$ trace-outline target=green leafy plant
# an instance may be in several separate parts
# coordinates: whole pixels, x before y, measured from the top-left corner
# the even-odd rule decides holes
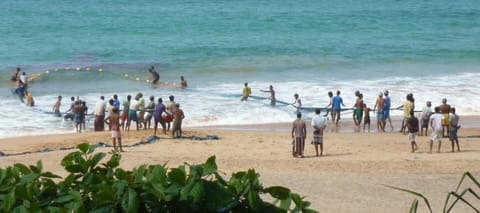
[[[470,179],[479,190],[480,188],[480,184],[473,176],[470,172],[465,172],[462,177],[455,190],[448,193],[444,205],[443,212],[450,212],[454,207],[458,201],[461,201],[472,209],[476,212],[480,212],[479,207],[472,205],[472,203],[466,200],[464,197],[468,192],[470,194],[480,202],[480,196],[471,188],[466,188],[460,191],[459,191],[466,177]],[[430,212],[433,212],[430,204],[428,200],[425,196],[420,193],[410,190],[393,186],[383,185],[390,188],[408,193],[416,196],[422,198]],[[417,212],[418,204],[419,204],[419,200],[415,198],[412,203],[409,212],[413,213]]]
[[[34,166],[26,166],[22,164],[15,164],[4,169],[0,169],[0,212],[7,212],[289,212],[317,212],[308,208],[311,204],[299,195],[282,186],[275,186],[264,188],[259,181],[259,174],[253,169],[233,173],[228,181],[218,173],[215,156],[210,157],[205,163],[198,165],[190,165],[186,163],[174,168],[168,168],[164,165],[142,165],[131,170],[125,170],[119,167],[121,155],[117,153],[113,153],[108,161],[103,161],[107,154],[100,152],[94,152],[95,148],[85,143],[77,146],[78,150],[66,155],[60,163],[69,174],[64,178],[49,172],[43,172],[41,160]],[[263,200],[261,194],[271,196],[274,201],[270,203]]]

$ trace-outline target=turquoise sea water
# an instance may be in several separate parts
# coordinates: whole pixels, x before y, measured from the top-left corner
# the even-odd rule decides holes
[[[7,101],[0,104],[6,114],[23,114],[10,106],[18,102],[9,92],[9,76],[12,69],[18,66],[29,74],[33,74],[67,67],[84,69],[90,67],[95,70],[100,68],[116,75],[94,72],[54,72],[32,84],[31,90],[43,111],[49,109],[55,95],[80,96],[94,104],[97,95],[118,93],[124,95],[138,92],[165,97],[169,94],[176,94],[191,112],[185,123],[196,125],[272,122],[288,121],[293,117],[289,110],[270,109],[266,106],[248,102],[259,112],[251,111],[252,106],[242,106],[234,95],[239,93],[244,81],[250,82],[255,92],[273,83],[280,98],[290,101],[292,93],[298,92],[309,106],[323,106],[328,100],[324,94],[329,90],[342,89],[347,102],[353,102],[353,91],[358,89],[366,93],[366,100],[372,102],[379,90],[390,89],[395,104],[401,104],[406,93],[415,92],[420,107],[426,99],[436,103],[445,96],[465,114],[480,114],[478,107],[480,67],[480,4],[477,0],[454,1],[353,1],[313,0],[280,2],[271,0],[259,1],[57,1],[22,1],[0,0],[0,86],[5,89],[0,94]],[[125,73],[143,78],[149,65],[156,66],[164,81],[177,81],[179,75],[186,75],[191,89],[183,92],[172,88],[155,87],[122,78]],[[23,134],[24,124],[18,123],[15,127],[3,126],[2,131]],[[266,113],[273,114],[261,121],[249,119]],[[239,119],[236,113],[229,114],[232,108],[247,115]],[[215,112],[208,107],[200,108],[204,105],[221,105]],[[52,118],[39,119],[41,123]],[[469,101],[470,105],[463,105],[463,101]]]

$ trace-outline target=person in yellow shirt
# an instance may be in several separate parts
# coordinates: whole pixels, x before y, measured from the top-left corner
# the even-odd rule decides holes
[[[252,88],[248,87],[248,83],[246,82],[245,82],[243,90],[242,95],[241,101],[246,101],[250,95],[251,93],[251,89]]]

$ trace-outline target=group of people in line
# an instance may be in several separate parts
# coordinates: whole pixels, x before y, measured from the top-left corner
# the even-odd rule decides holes
[[[403,116],[400,133],[406,134],[408,130],[408,135],[411,146],[412,153],[418,149],[416,141],[416,136],[427,136],[429,125],[432,129],[430,144],[430,154],[432,151],[434,142],[438,142],[438,148],[437,152],[440,152],[442,138],[448,138],[451,142],[451,151],[455,152],[455,144],[458,152],[460,150],[457,133],[461,126],[459,124],[459,117],[455,109],[448,104],[446,98],[442,99],[442,103],[432,111],[432,105],[431,101],[427,101],[421,112],[421,121],[415,115],[415,100],[412,93],[408,93],[404,104],[393,109],[403,110]],[[333,125],[338,126],[342,110],[353,110],[353,121],[356,129],[360,129],[363,119],[363,131],[364,133],[367,125],[369,133],[371,124],[370,113],[374,111],[377,121],[377,132],[384,132],[388,123],[392,131],[393,127],[390,115],[391,105],[391,101],[388,90],[379,93],[372,110],[363,100],[363,94],[359,91],[355,91],[356,100],[354,105],[349,109],[341,108],[346,106],[343,102],[339,89],[334,97],[332,90],[327,93],[330,101],[324,108],[328,112],[324,116],[320,115],[321,108],[315,109],[315,115],[312,119],[312,126],[314,130],[312,142],[315,146],[317,156],[323,155],[323,134],[327,124],[326,117],[330,114]],[[293,149],[293,156],[299,157],[303,157],[303,153],[306,135],[306,125],[302,118],[302,114],[300,110],[302,107],[302,103],[297,92],[294,95],[294,101],[291,105],[297,108],[297,118],[293,123],[292,127]],[[251,89],[246,82],[243,89],[241,101],[246,101],[251,94]],[[259,91],[270,93],[271,106],[275,106],[276,101],[275,96],[275,92],[271,84],[268,90],[261,90]],[[317,147],[320,146],[320,154]]]
[[[430,143],[429,142],[430,154],[432,151],[434,142],[437,142],[438,146],[437,152],[440,152],[441,146],[442,138],[448,138],[451,143],[451,152],[455,152],[455,145],[458,152],[460,152],[458,137],[457,133],[461,126],[459,124],[459,116],[456,112],[455,108],[450,106],[445,98],[442,100],[442,104],[434,108],[433,113],[431,107],[431,101],[427,101],[422,110],[421,117],[421,123],[415,115],[413,94],[408,94],[405,103],[399,109],[403,108],[404,116],[400,132],[404,133],[408,130],[408,137],[411,144],[411,152],[414,153],[418,148],[416,141],[416,136],[426,136],[430,125],[432,129]],[[297,112],[297,119],[292,123],[293,153],[293,157],[303,157],[306,136],[307,134],[305,121],[303,121],[301,112]],[[315,146],[316,156],[323,156],[323,135],[327,124],[325,116],[320,115],[320,109],[315,109],[315,115],[312,119],[311,124],[313,132],[312,144]],[[359,93],[357,95],[358,98],[353,110],[353,118],[357,129],[361,122],[362,113],[364,116],[364,123],[371,123],[368,114],[371,109],[365,107],[367,105],[362,103],[363,94]],[[385,125],[388,117],[385,114],[385,99],[381,100],[377,99],[376,104],[373,110],[377,112],[377,127],[380,132],[384,132]],[[338,109],[332,109],[331,117],[334,125],[338,124],[338,117],[339,113]],[[343,105],[341,98],[335,100],[333,97],[331,102],[333,106]],[[388,91],[385,91],[384,95],[388,96]],[[388,120],[392,129],[391,120]],[[320,146],[320,155],[317,147]],[[379,94],[379,99],[383,96]],[[339,91],[336,97],[339,97]],[[359,106],[365,106],[360,109]],[[384,110],[378,110],[379,107]]]
[[[178,138],[182,136],[182,121],[185,117],[183,110],[180,108],[180,104],[175,102],[173,95],[169,96],[169,102],[164,106],[163,99],[159,98],[155,101],[155,96],[150,96],[147,104],[142,93],[138,93],[132,100],[132,95],[127,95],[125,100],[121,104],[116,93],[107,103],[104,96],[100,96],[98,101],[96,102],[93,114],[94,116],[94,131],[105,131],[105,124],[107,124],[112,136],[114,147],[116,149],[116,141],[118,140],[120,151],[124,151],[121,144],[121,131],[130,131],[130,127],[135,121],[136,130],[145,129],[149,129],[153,126],[155,136],[157,134],[158,124],[162,125],[163,133],[166,135],[171,128],[173,138]],[[86,102],[72,96],[70,108],[66,112],[64,118],[72,120],[78,133],[85,129],[85,118],[88,110]],[[62,96],[58,96],[57,100],[53,107],[54,114],[61,117],[60,109]]]

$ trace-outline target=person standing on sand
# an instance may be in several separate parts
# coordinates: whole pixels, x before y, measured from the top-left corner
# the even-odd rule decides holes
[[[62,96],[58,96],[58,98],[55,104],[53,105],[52,110],[53,111],[55,116],[57,117],[61,117],[60,108],[61,104]]]
[[[122,104],[123,107],[120,119],[121,119],[121,124],[122,130],[125,130],[125,125],[128,120],[129,109],[130,107],[131,95],[127,95],[127,100],[125,100]]]
[[[367,106],[365,103],[363,108],[364,110],[364,119],[363,132],[365,132],[365,127],[368,123],[368,132],[370,132],[370,125],[371,121],[370,118],[370,114],[371,108],[367,107]]]
[[[83,106],[81,101],[79,100],[78,99],[75,103],[73,111],[74,114],[73,114],[76,131],[77,133],[81,133],[82,129],[82,119],[84,112]]]
[[[248,83],[246,81],[244,84],[244,88],[243,88],[241,101],[247,101],[249,96],[251,95],[251,89],[252,88],[248,87]]]
[[[155,107],[154,118],[154,135],[156,135],[157,128],[159,123],[161,124],[163,131],[163,132],[166,136],[166,127],[165,122],[162,117],[162,113],[166,113],[166,108],[164,104],[161,102],[163,102],[162,98],[158,98],[158,102]]]
[[[185,118],[183,110],[180,109],[180,104],[176,103],[174,107],[175,109],[173,113],[173,118],[172,133],[172,137],[175,138],[181,138],[182,136],[182,130],[181,126],[182,124],[182,120]]]
[[[461,126],[457,124],[459,124],[459,117],[456,113],[455,110],[456,112],[455,108],[451,108],[451,114],[449,117],[450,120],[449,125],[449,138],[451,142],[452,146],[452,152],[454,152],[454,143],[456,143],[457,147],[457,151],[460,152],[459,143],[457,134],[458,130]]]
[[[422,110],[421,125],[420,135],[423,136],[427,136],[428,132],[429,122],[431,114],[432,116],[431,101],[427,101],[425,106],[424,106]],[[425,129],[425,134],[423,134],[423,129]]]
[[[82,125],[84,132],[86,129],[86,124],[85,126],[86,120],[86,116],[88,113],[88,108],[86,102],[87,101],[82,101],[82,107],[83,111],[82,116]]]
[[[151,123],[151,119],[152,119],[155,108],[154,96],[150,96],[149,99],[150,101],[145,108],[146,113],[144,123],[144,129],[150,129]]]
[[[386,122],[388,121],[390,125],[391,131],[394,129],[392,123],[390,116],[391,100],[389,96],[389,92],[390,91],[386,90],[384,92],[384,105],[383,110],[385,123],[384,125],[384,129],[386,126]]]
[[[105,116],[106,104],[104,100],[104,96],[100,96],[100,98],[97,102],[95,106],[94,114],[95,116],[94,127],[94,131],[104,131],[104,122]]]
[[[354,123],[356,128],[359,129],[360,127],[363,115],[364,105],[363,98],[363,94],[359,93],[357,94],[356,95],[357,99],[355,104],[353,107],[353,115]]]
[[[313,133],[313,137],[312,144],[314,144],[317,158],[319,156],[318,149],[318,145],[320,145],[320,156],[323,156],[323,138],[324,130],[326,127],[326,121],[325,117],[321,116],[320,113],[320,109],[315,109],[315,116],[316,117],[312,118],[311,124],[314,129]]]
[[[302,115],[301,112],[297,112],[297,119],[293,122],[292,133],[291,131],[292,139],[294,139],[294,150],[293,157],[297,157],[299,156],[303,158],[304,156],[304,142],[307,134],[306,131],[306,126],[305,122],[301,119]]]
[[[173,119],[173,115],[175,108],[176,102],[174,100],[174,96],[172,95],[169,96],[169,101],[166,106],[166,115],[164,118],[162,114],[162,117],[165,122],[166,122],[167,126],[167,131],[170,131],[171,122]]]
[[[130,130],[130,126],[132,121],[135,121],[136,125],[136,130],[139,130],[139,124],[137,116],[137,112],[139,108],[138,98],[139,100],[138,94],[133,101],[131,99],[128,114],[128,118],[126,126],[126,130],[128,131]]]
[[[116,142],[118,139],[118,143],[120,152],[124,152],[123,147],[122,149],[121,136],[119,120],[120,116],[119,115],[119,110],[115,108],[114,109],[111,115],[109,115],[110,119],[110,123],[111,129],[112,139],[115,153],[117,150]]]
[[[377,119],[377,132],[381,132],[379,131],[385,132],[384,127],[385,129],[384,115],[383,111],[384,103],[383,94],[380,92],[376,101],[376,103],[374,107],[374,111],[376,111]]]
[[[152,79],[151,83],[152,81],[152,84],[157,84],[159,82],[160,76],[157,71],[156,71],[154,66],[152,66],[149,68],[149,72],[151,75]]]
[[[276,104],[275,92],[273,87],[271,84],[269,87],[269,90],[260,90],[261,92],[265,92],[270,93],[270,98],[269,96],[270,104],[273,108]]]
[[[118,95],[116,94],[114,94],[113,97],[114,102],[113,105],[116,109],[120,110],[120,102],[118,98]]]
[[[414,153],[418,148],[416,143],[415,138],[418,132],[419,123],[418,119],[414,116],[414,112],[412,110],[411,113],[410,117],[407,121],[406,123],[408,130],[409,133],[408,134],[409,141],[411,142],[412,153]]]
[[[440,113],[440,109],[439,107],[435,107],[434,111],[436,112],[430,116],[430,122],[432,129],[432,131],[430,143],[430,153],[432,153],[433,143],[436,139],[438,142],[438,151],[436,152],[440,153],[441,143],[442,134],[443,130],[442,123],[443,117]]]
[[[332,107],[328,110],[327,108],[327,117],[328,115],[329,111],[331,116],[332,122],[334,121],[333,106],[333,92],[331,91],[329,91],[328,94],[329,99],[329,103],[326,107],[325,105],[325,108]]]
[[[442,125],[443,131],[442,136],[444,137],[448,137],[449,135],[449,123],[450,119],[449,118],[449,114],[451,110],[451,106],[448,104],[447,103],[447,99],[445,98],[442,99],[442,104],[438,107],[440,107],[440,111],[443,116]],[[446,136],[445,134],[446,131]]]
[[[137,120],[139,122],[136,122],[140,125],[140,129],[144,123],[145,105],[145,101],[143,97],[143,94],[141,92],[137,94],[138,98],[138,103]]]
[[[340,97],[341,92],[338,89],[337,91],[337,95],[332,98],[332,122],[336,125],[338,125],[339,120],[341,119],[340,116],[341,112],[341,108],[342,106],[345,107],[342,97]]]
[[[406,127],[406,122],[410,117],[410,111],[414,111],[414,100],[413,95],[414,94],[410,93],[408,94],[407,94],[405,103],[397,108],[398,109],[402,109],[403,107],[403,113],[404,117],[402,123],[402,127],[400,131],[401,133],[402,131],[405,135]]]

